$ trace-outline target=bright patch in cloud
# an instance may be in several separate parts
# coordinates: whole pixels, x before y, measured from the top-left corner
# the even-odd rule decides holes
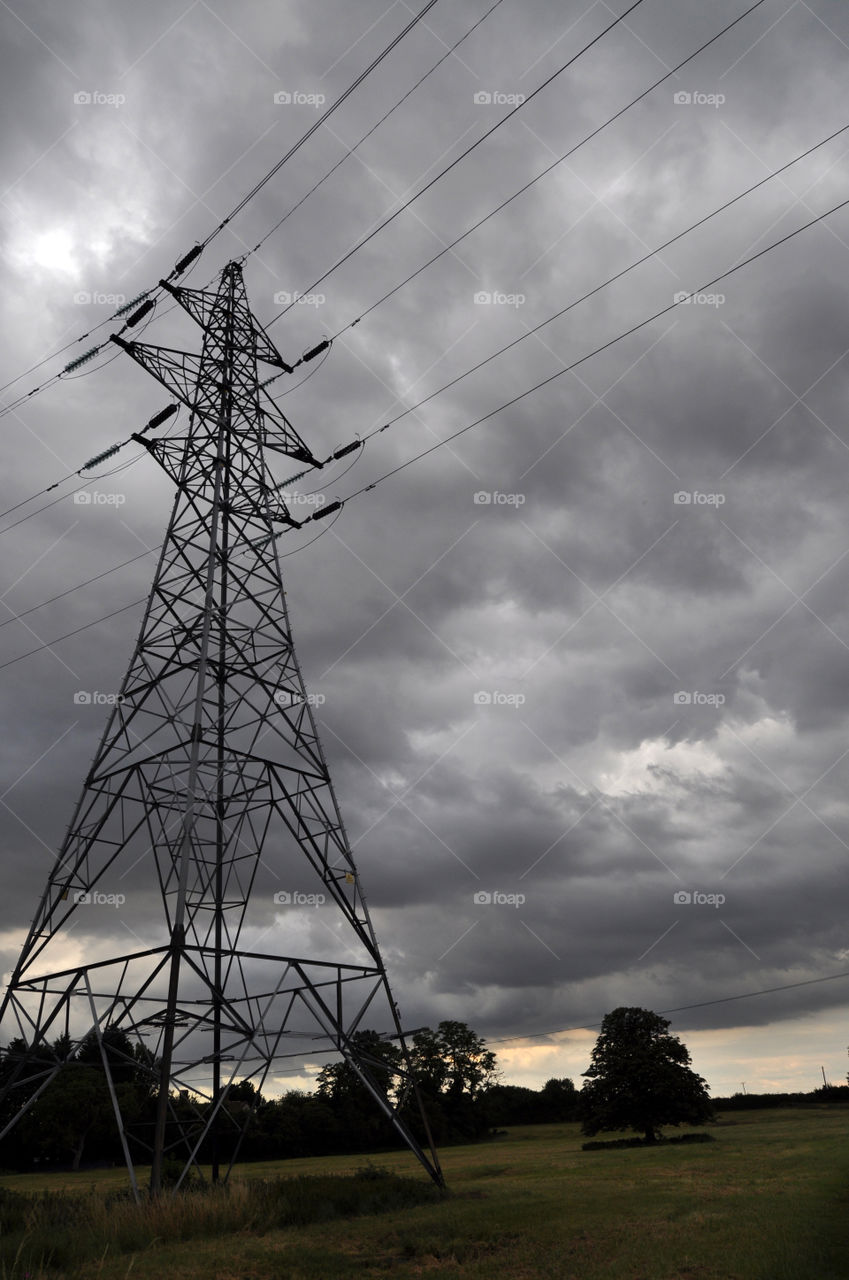
[[[75,257],[73,240],[69,232],[61,227],[26,238],[22,237],[20,244],[13,249],[13,253],[24,266],[37,266],[53,271],[60,271],[76,277],[79,273],[79,264]]]
[[[697,779],[701,777],[719,777],[725,772],[726,767],[716,750],[703,742],[694,743],[682,742],[672,746],[664,739],[644,741],[634,750],[619,753],[599,775],[598,785],[606,795],[617,795],[655,793],[668,790],[670,773],[685,779]]]

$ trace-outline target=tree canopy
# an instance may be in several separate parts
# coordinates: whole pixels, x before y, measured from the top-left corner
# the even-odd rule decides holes
[[[634,1007],[619,1007],[604,1017],[580,1097],[583,1132],[590,1136],[600,1132],[630,1128],[644,1134],[647,1142],[655,1142],[663,1125],[700,1124],[714,1114],[705,1081],[691,1069],[689,1052],[678,1038],[668,1033],[669,1021],[651,1011]]]
[[[484,1039],[464,1022],[445,1019],[434,1029],[425,1026],[410,1034],[411,1078],[396,1040],[369,1029],[357,1030],[351,1037],[351,1058],[330,1063],[319,1072],[314,1094],[291,1088],[283,1097],[265,1098],[259,1090],[260,1076],[236,1080],[229,1088],[222,1109],[233,1130],[250,1120],[239,1152],[242,1160],[393,1150],[403,1141],[368,1089],[364,1075],[383,1089],[420,1142],[432,1135],[437,1144],[470,1141],[502,1125],[575,1121],[579,1096],[570,1079],[550,1079],[541,1090],[500,1083],[496,1058]],[[0,1164],[7,1168],[60,1167],[80,1168],[85,1163],[122,1162],[123,1155],[102,1058],[106,1056],[133,1157],[144,1158],[139,1145],[153,1129],[158,1075],[155,1055],[116,1026],[108,1025],[76,1042],[66,1035],[43,1047],[44,1068],[58,1067],[55,1077],[0,1147]],[[171,1109],[200,1124],[210,1104],[208,1099],[185,1090],[171,1094]],[[0,1050],[0,1087],[9,1079],[28,1048],[21,1039]],[[0,1106],[0,1129],[15,1113],[37,1086],[17,1087]],[[211,1159],[211,1139],[206,1140],[197,1154],[202,1163]],[[427,1124],[422,1124],[417,1101],[423,1105]]]
[[[473,1101],[481,1091],[495,1082],[497,1076],[496,1057],[494,1053],[486,1049],[485,1041],[463,1022],[444,1020],[439,1023],[436,1032],[426,1027],[412,1036],[413,1069],[421,1086],[433,1095],[441,1094],[454,1099],[465,1096]]]

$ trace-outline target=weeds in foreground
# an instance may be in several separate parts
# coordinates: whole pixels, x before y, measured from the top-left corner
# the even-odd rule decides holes
[[[138,1253],[158,1244],[244,1232],[260,1235],[276,1229],[382,1212],[437,1201],[441,1194],[432,1184],[370,1165],[349,1176],[323,1175],[236,1182],[223,1186],[198,1186],[136,1203],[128,1190],[102,1196],[47,1193],[36,1199],[0,1187],[0,1280],[38,1280],[57,1271],[68,1271],[99,1260],[105,1255]]]

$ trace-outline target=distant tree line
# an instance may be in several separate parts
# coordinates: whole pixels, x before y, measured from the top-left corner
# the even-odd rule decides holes
[[[550,1079],[540,1091],[499,1083],[496,1055],[487,1049],[485,1041],[463,1022],[443,1020],[436,1030],[422,1028],[409,1040],[415,1082],[433,1139],[439,1145],[473,1141],[505,1125],[577,1120],[579,1095],[570,1079]],[[220,1126],[224,1136],[220,1154],[229,1153],[235,1128],[251,1117],[239,1153],[240,1161],[388,1150],[403,1145],[392,1123],[379,1109],[355,1070],[345,1060],[326,1066],[317,1077],[315,1092],[291,1090],[279,1098],[265,1099],[250,1080],[240,1080],[229,1089]],[[67,1060],[49,1085],[0,1146],[0,1168],[19,1170],[50,1167],[78,1169],[86,1165],[123,1162],[123,1158],[99,1042],[92,1032],[72,1054],[70,1042],[60,1036],[52,1046],[57,1058]],[[103,1040],[119,1106],[129,1129],[152,1136],[156,1109],[155,1059],[118,1028],[106,1027]],[[375,1080],[382,1085],[420,1141],[425,1136],[409,1082],[394,1073],[403,1061],[397,1045],[370,1030],[354,1035],[355,1051]],[[172,1106],[184,1124],[197,1115],[199,1124],[208,1104],[186,1092],[172,1096]],[[27,1046],[15,1040],[0,1055],[0,1088],[10,1077]],[[1,1129],[28,1095],[16,1089],[0,1109]],[[211,1142],[198,1152],[202,1163],[212,1159]],[[130,1147],[135,1160],[145,1161],[140,1148]]]
[[[849,1103],[849,1085],[824,1086],[809,1093],[741,1094],[710,1100],[705,1082],[691,1070],[687,1048],[668,1031],[669,1021],[648,1010],[622,1007],[605,1016],[580,1092],[569,1078],[550,1078],[540,1090],[500,1083],[496,1057],[484,1040],[463,1022],[447,1020],[410,1036],[412,1078],[398,1071],[404,1063],[398,1045],[367,1029],[353,1036],[354,1056],[385,1091],[420,1142],[426,1138],[415,1096],[416,1090],[432,1137],[438,1146],[474,1141],[512,1125],[580,1121],[585,1134],[634,1129],[649,1143],[659,1140],[663,1126],[698,1125],[712,1119],[717,1108],[726,1112],[764,1107]],[[151,1142],[156,1110],[156,1058],[117,1027],[105,1027],[101,1042],[92,1031],[75,1050],[67,1037],[59,1037],[50,1048],[62,1067],[0,1146],[0,1169],[71,1168],[124,1161],[103,1059],[109,1062],[114,1094],[127,1128]],[[404,1145],[388,1117],[378,1107],[357,1071],[345,1059],[322,1068],[313,1093],[292,1089],[279,1098],[264,1098],[250,1080],[240,1080],[229,1089],[220,1119],[220,1157],[229,1158],[234,1135],[249,1121],[239,1152],[240,1161],[383,1151]],[[171,1097],[172,1108],[186,1129],[202,1128],[209,1103],[184,1091]],[[18,1039],[0,1051],[0,1090],[14,1073],[27,1046]],[[0,1130],[38,1087],[38,1081],[12,1091],[0,1107]],[[200,1148],[198,1159],[207,1164],[214,1154],[211,1140]],[[135,1162],[147,1163],[142,1147],[130,1145]]]
[[[806,1093],[802,1092],[764,1093],[737,1092],[727,1097],[718,1097],[713,1100],[717,1109],[724,1111],[732,1111],[787,1107],[814,1106],[826,1103],[838,1103],[849,1104],[849,1085],[825,1085]]]

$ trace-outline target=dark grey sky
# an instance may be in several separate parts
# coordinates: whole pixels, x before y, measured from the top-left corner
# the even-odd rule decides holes
[[[620,1003],[668,1009],[845,970],[849,665],[846,384],[849,217],[844,210],[716,286],[714,298],[686,304],[354,501],[314,546],[282,545],[297,647],[319,710],[326,750],[406,1024],[458,1017],[493,1039],[590,1024]],[[3,5],[2,382],[108,317],[113,294],[130,299],[167,273],[314,121],[319,107],[274,96],[335,98],[408,20],[415,6],[378,0],[271,3],[32,3]],[[345,335],[313,378],[280,403],[318,453],[373,429],[845,124],[849,12],[838,0],[771,1]],[[507,0],[248,262],[245,277],[255,312],[265,323],[282,309],[275,295],[305,291],[347,250],[628,6]],[[630,17],[270,330],[292,358],[337,330],[742,12],[744,0],[646,0]],[[344,497],[849,196],[846,135],[373,440],[350,476],[327,477],[326,498]],[[101,707],[74,705],[74,692],[115,690],[131,652],[139,608],[0,671],[4,882],[0,942],[7,975],[105,718]],[[60,502],[2,536],[3,662],[146,594],[152,555],[18,621],[20,612],[159,543],[172,492],[148,459],[90,486],[111,502]],[[845,980],[672,1016],[714,1089],[814,1087],[821,1062],[833,1080],[845,1075]],[[138,428],[168,397],[123,356],[93,364],[5,417],[4,509]],[[199,286],[257,241],[489,6],[444,0],[206,251],[187,282]],[[509,1080],[533,1082],[585,1069],[592,1033],[501,1048]],[[112,918],[92,912],[69,941],[69,954],[106,952],[121,932]],[[146,340],[196,346],[192,323],[172,316],[151,326]],[[302,924],[303,944],[321,951],[324,922]],[[521,905],[475,902],[478,893],[524,895]],[[62,365],[55,361],[15,386],[24,391]],[[725,902],[675,902],[674,894],[724,895]]]

